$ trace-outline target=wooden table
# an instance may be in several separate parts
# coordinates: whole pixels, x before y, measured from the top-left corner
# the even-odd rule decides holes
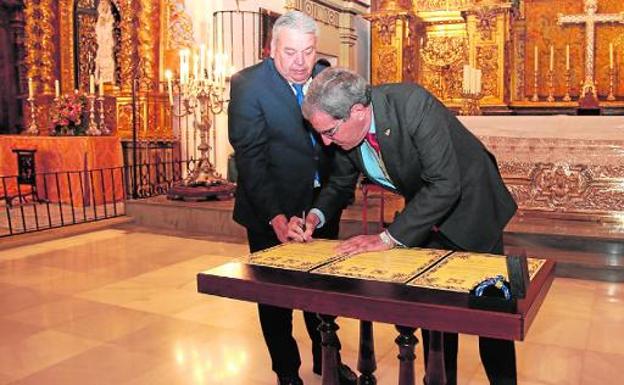
[[[554,277],[554,262],[547,260],[531,282],[525,299],[519,299],[516,314],[474,309],[468,306],[469,294],[464,293],[427,289],[398,284],[329,276],[250,265],[239,261],[234,261],[200,273],[197,277],[198,291],[202,293],[295,309],[396,325],[400,335],[395,341],[399,347],[400,370],[399,385],[414,385],[414,349],[417,341],[413,334],[418,327],[427,329],[522,341],[525,337],[545,297]],[[321,329],[323,340],[323,385],[338,385],[338,380],[333,342],[337,327],[330,318],[323,318]],[[428,384],[443,384],[444,369],[439,366],[442,357],[441,346],[432,346],[427,374]],[[371,344],[368,354],[372,348],[371,331],[361,330],[359,370],[370,379],[375,368],[374,357],[364,358],[362,345]]]

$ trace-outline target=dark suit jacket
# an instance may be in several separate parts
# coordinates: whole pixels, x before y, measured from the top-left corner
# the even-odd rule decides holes
[[[414,84],[391,84],[372,88],[372,102],[378,142],[386,168],[399,193],[406,198],[406,206],[387,230],[395,239],[408,246],[418,246],[423,244],[431,234],[432,226],[437,226],[443,235],[462,249],[476,251],[490,251],[500,238],[504,227],[516,210],[516,204],[503,183],[495,159],[475,136],[466,129],[447,108],[423,88]],[[321,193],[315,205],[327,215],[332,213],[335,208],[354,187],[359,172],[364,171],[359,146],[347,152],[339,151],[336,161],[336,170],[327,187]]]
[[[289,218],[294,215],[300,216],[303,210],[309,210],[313,201],[313,184],[315,171],[318,170],[322,181],[327,181],[330,164],[334,157],[335,147],[324,147],[316,132],[316,145],[313,149],[310,137],[311,128],[304,119],[292,88],[284,78],[277,72],[272,59],[267,59],[260,63],[247,68],[234,75],[231,82],[231,92],[228,112],[229,139],[235,151],[235,157],[238,174],[236,198],[234,210],[235,221],[251,230],[263,231],[267,229],[270,220],[278,214],[284,214]],[[325,67],[315,68],[314,75]]]

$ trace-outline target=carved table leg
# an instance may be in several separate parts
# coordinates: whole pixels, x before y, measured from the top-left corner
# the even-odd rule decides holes
[[[444,360],[444,336],[443,332],[437,331],[430,331],[429,349],[427,366],[426,370],[425,381],[426,385],[446,385],[445,365]]]
[[[338,341],[336,332],[339,328],[335,321],[336,317],[323,315],[319,314],[318,316],[321,320],[321,324],[318,329],[321,333],[322,343],[322,385],[339,385],[338,364]]]
[[[372,322],[368,321],[360,321],[360,337],[359,354],[357,368],[361,374],[358,380],[358,385],[374,385],[378,382],[373,374],[376,369],[376,362],[374,349],[373,328]]]
[[[398,357],[400,361],[399,376],[399,385],[414,385],[415,383],[414,367],[415,353],[414,354],[415,347],[418,342],[417,338],[414,335],[415,328],[399,326],[397,324],[396,328],[400,334],[395,340],[395,342],[399,347],[399,353]]]

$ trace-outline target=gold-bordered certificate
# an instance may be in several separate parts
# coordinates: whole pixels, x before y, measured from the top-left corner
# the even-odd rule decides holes
[[[343,257],[335,261],[311,271],[312,273],[353,278],[399,283],[404,283],[434,264],[450,252],[445,250],[411,248],[411,249],[396,248],[391,250],[376,252],[367,252],[348,257]]]
[[[303,243],[289,243],[283,244],[251,254],[247,258],[246,262],[250,264],[290,270],[307,271],[338,258],[336,254],[335,249],[339,241],[317,239],[311,242]]]
[[[463,252],[455,252],[432,268],[408,283],[408,285],[437,289],[464,292],[468,292],[479,283],[486,279],[500,274],[507,280],[507,269],[505,256],[499,255]],[[528,258],[528,267],[530,280],[534,277],[545,262],[544,259]]]

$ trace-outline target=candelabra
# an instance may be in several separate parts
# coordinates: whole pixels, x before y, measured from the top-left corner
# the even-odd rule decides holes
[[[195,120],[195,125],[198,129],[200,134],[200,143],[197,147],[201,154],[198,163],[189,175],[183,180],[182,184],[173,186],[168,193],[169,199],[198,199],[215,197],[219,199],[231,197],[235,189],[234,185],[221,177],[209,159],[209,153],[212,149],[209,143],[214,116],[222,112],[225,104],[225,88],[223,80],[221,81],[190,77],[183,83],[176,82],[175,87],[169,82],[170,99],[174,99],[172,87],[176,89],[180,102],[179,112],[172,110],[172,115],[177,118],[192,116]]]
[[[460,110],[460,115],[481,115],[480,103],[480,99],[484,96],[480,93],[475,93],[465,92],[461,94],[463,98],[462,106]]]
[[[609,93],[607,97],[607,101],[612,101],[616,100],[615,96],[614,95],[614,83],[615,73],[615,69],[611,66],[609,69]]]
[[[93,94],[89,94],[87,98],[89,102],[89,121],[88,128],[85,133],[88,135],[99,136],[103,133],[99,129],[96,122],[95,117],[95,104],[96,96]]]
[[[25,134],[30,135],[38,135],[39,131],[36,122],[36,109],[35,100],[32,96],[27,99],[28,104],[29,102],[30,110],[30,122]]]
[[[547,73],[548,79],[548,94],[547,101],[550,102],[554,102],[555,98],[554,97],[554,72],[551,68]]]
[[[571,76],[571,72],[569,68],[567,68],[565,74],[565,83],[566,81],[565,88],[565,94],[563,98],[563,101],[571,101],[571,96],[569,92],[570,90]]]
[[[534,92],[532,96],[531,100],[535,102],[539,101],[538,90],[538,71],[536,68],[534,71],[534,82],[533,86]]]
[[[105,118],[104,103],[105,99],[103,95],[101,95],[96,99],[99,103],[99,118],[100,130],[103,135],[109,135],[112,133],[111,132],[106,125]]]

